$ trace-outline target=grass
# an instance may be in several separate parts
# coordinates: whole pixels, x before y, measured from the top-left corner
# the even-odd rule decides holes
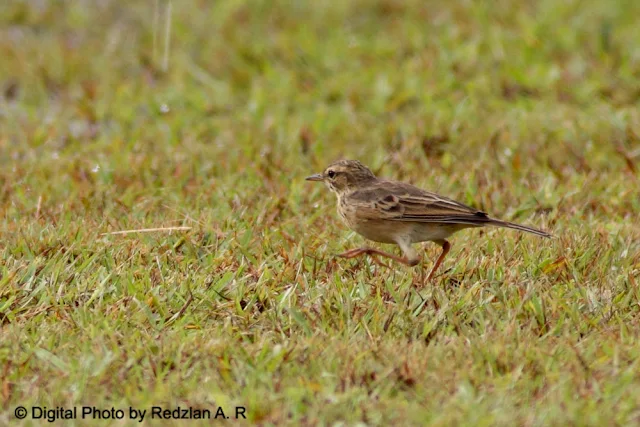
[[[628,0],[452,2],[393,1],[303,2],[173,1],[167,70],[163,69],[165,1],[159,2],[159,25],[154,25],[154,2],[30,2],[9,0],[0,7],[0,421],[13,426],[15,406],[126,408],[246,408],[247,420],[233,423],[463,425],[622,425],[640,422],[640,252],[638,159],[640,155],[640,97],[639,2]],[[369,260],[335,260],[333,255],[364,242],[339,223],[331,193],[302,179],[340,157],[358,158],[383,176],[405,180],[478,207],[498,217],[551,230],[557,238],[545,240],[507,230],[464,231],[452,238],[452,251],[435,282],[422,285],[420,268],[381,269]],[[425,244],[425,270],[430,267],[440,248]],[[170,227],[191,228],[115,235],[117,231]]]

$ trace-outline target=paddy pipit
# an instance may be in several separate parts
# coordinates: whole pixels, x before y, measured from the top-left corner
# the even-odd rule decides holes
[[[452,246],[446,239],[452,234],[466,228],[490,225],[524,231],[544,237],[551,237],[549,233],[525,226],[492,218],[485,213],[463,204],[402,182],[379,179],[365,166],[357,160],[341,160],[331,164],[323,172],[309,176],[306,180],[324,182],[328,188],[336,194],[338,201],[337,211],[348,227],[366,238],[377,242],[398,244],[404,255],[400,257],[375,249],[367,247],[353,249],[338,255],[345,258],[352,258],[363,254],[383,256],[410,266],[418,265],[420,259],[412,244],[417,242],[432,241],[442,246],[442,251],[426,280],[431,279]]]

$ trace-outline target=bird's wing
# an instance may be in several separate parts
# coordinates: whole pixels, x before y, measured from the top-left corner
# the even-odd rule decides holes
[[[374,219],[396,221],[481,225],[492,221],[485,213],[461,203],[418,188],[408,184],[391,181],[381,181],[372,186],[357,190],[347,195],[345,202],[353,208],[356,216],[362,219]]]

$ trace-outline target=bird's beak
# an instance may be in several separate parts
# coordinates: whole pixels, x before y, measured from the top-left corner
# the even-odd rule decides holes
[[[307,177],[305,180],[310,181],[323,181],[323,175],[319,173],[318,173]]]

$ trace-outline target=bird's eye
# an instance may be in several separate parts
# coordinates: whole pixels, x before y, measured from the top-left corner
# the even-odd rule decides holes
[[[335,171],[331,170],[330,169],[327,173],[328,177],[330,178],[334,178],[336,174]]]

